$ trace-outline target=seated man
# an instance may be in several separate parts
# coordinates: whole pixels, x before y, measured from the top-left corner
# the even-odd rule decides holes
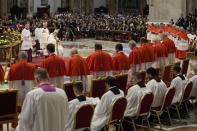
[[[141,73],[133,73],[133,82],[135,85],[130,88],[129,89],[126,97],[128,102],[127,105],[127,107],[125,112],[125,116],[131,117],[136,115],[138,110],[137,110],[140,103],[139,102],[144,94],[148,93],[149,92],[150,92],[147,88],[143,80],[143,77]]]
[[[171,82],[171,83],[170,87],[174,87],[176,91],[175,90],[175,95],[173,99],[172,104],[179,102],[182,96],[182,92],[186,84],[186,80],[185,76],[181,73],[181,67],[177,65],[173,67],[173,73],[175,77]]]
[[[191,81],[193,83],[192,92],[191,90],[190,96],[193,97],[197,97],[197,66],[196,63],[194,67],[193,68],[193,72],[194,72],[193,76],[190,76],[192,77],[188,80]]]
[[[116,81],[114,77],[109,76],[109,77],[106,78],[106,87],[108,91],[102,96],[100,101],[96,107],[94,113],[92,120],[91,127],[91,131],[99,131],[107,124],[110,119],[110,117],[112,112],[111,107],[112,109],[112,103],[117,99],[124,96],[124,95],[123,91],[119,90],[116,86]]]
[[[74,124],[75,114],[76,114],[78,109],[83,106],[87,104],[95,105],[99,102],[99,98],[89,98],[84,96],[83,93],[83,84],[80,82],[76,83],[75,83],[73,87],[73,90],[76,97],[75,99],[69,102],[69,110],[73,112],[71,114],[70,112],[70,117],[68,118],[70,118],[68,123],[66,123],[66,131],[73,131],[74,129]]]
[[[68,100],[66,95],[64,91],[63,90],[56,87],[50,83],[49,82],[49,77],[47,71],[44,69],[40,68],[35,71],[35,79],[37,83],[38,88],[33,90],[28,93],[25,99],[22,109],[21,113],[19,116],[19,120],[18,125],[16,131],[65,131],[65,125],[68,121],[68,116],[69,112],[68,107]]]
[[[157,69],[155,69],[151,67],[152,68],[147,69],[147,73],[149,80],[149,81],[146,86],[147,86],[148,90],[149,88],[152,93],[153,93],[154,97],[152,105],[152,107],[158,107],[162,105],[166,91],[167,91],[167,87],[165,83],[160,79],[156,70]]]

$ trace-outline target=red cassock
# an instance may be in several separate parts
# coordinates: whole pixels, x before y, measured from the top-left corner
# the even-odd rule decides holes
[[[98,72],[101,71],[111,71],[113,66],[112,63],[112,57],[107,52],[103,51],[102,51],[98,50],[100,51],[96,51],[88,56],[86,60],[88,65],[89,70],[92,71]]]
[[[56,54],[52,54],[50,55],[43,61],[42,66],[43,68],[47,69],[48,73],[49,73],[49,77],[55,77],[62,76],[66,75],[66,68],[64,59],[60,57],[55,55]]]
[[[157,42],[155,46],[155,56],[157,59],[163,57],[164,57],[163,48],[162,50],[161,42]]]
[[[155,47],[156,49],[157,56],[158,58],[161,57],[168,57],[168,51],[165,45],[160,42],[157,42]]]
[[[146,50],[147,54],[145,54],[149,57],[147,57],[147,61],[145,62],[154,62],[156,59],[155,54],[154,50],[155,52],[155,48],[154,48],[152,43],[146,43],[145,46],[147,47]]]
[[[134,47],[129,56],[129,63],[130,65],[134,65],[141,64],[141,55],[140,51],[138,47]]]
[[[70,58],[67,63],[67,75],[70,76],[76,76],[87,75],[89,74],[89,70],[86,62],[85,59],[80,56],[81,55],[76,54]]]
[[[175,43],[170,39],[169,38],[165,38],[162,43],[163,44],[165,45],[168,51],[168,53],[175,53],[176,51]]]
[[[20,80],[34,80],[34,72],[36,68],[36,66],[33,66],[35,65],[29,63],[25,60],[22,60],[12,65],[9,71],[8,75],[8,79],[9,81]]]
[[[139,48],[141,56],[141,63],[143,63],[148,62],[149,56],[148,52],[149,53],[148,51],[147,53],[147,47],[145,43],[142,43],[140,47]]]
[[[0,82],[4,81],[4,77],[5,73],[1,65],[0,66]]]
[[[112,60],[113,62],[113,69],[114,71],[127,70],[130,68],[129,64],[129,60],[127,56],[121,51],[120,51],[116,53]]]

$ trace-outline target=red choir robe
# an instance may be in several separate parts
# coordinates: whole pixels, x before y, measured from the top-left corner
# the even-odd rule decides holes
[[[0,66],[0,82],[3,82],[4,81],[4,77],[5,73],[1,65]]]
[[[12,88],[14,88],[18,90],[18,106],[21,107],[25,98],[26,94],[30,91],[31,91],[34,86],[34,72],[36,68],[33,64],[27,62],[27,60],[21,60],[11,66],[8,75],[9,87]],[[20,111],[20,108],[19,109]]]
[[[170,39],[169,38],[165,38],[162,43],[165,45],[168,51],[168,53],[175,53],[176,51],[175,43]]]
[[[114,56],[112,60],[113,64],[113,70],[115,71],[119,71],[128,70],[130,68],[129,64],[129,60],[127,56],[121,51],[117,52]]]
[[[141,62],[141,55],[140,51],[138,47],[134,47],[129,55],[129,63],[134,73],[135,72],[139,72],[141,67],[140,68],[141,64],[140,66]]]
[[[81,55],[76,54],[70,58],[67,63],[67,75],[70,76],[78,76],[87,75],[89,74],[89,70],[86,62],[85,59],[80,56]]]
[[[9,81],[20,80],[34,80],[34,72],[36,68],[36,66],[33,66],[35,65],[29,63],[25,60],[21,60],[19,61],[11,66],[11,67],[8,74],[8,79]]]
[[[150,57],[149,59],[150,56],[149,55],[149,52],[150,54],[148,46],[146,44],[148,43],[142,43],[140,47],[139,48],[141,56],[141,63],[144,63],[149,62]]]
[[[60,88],[64,88],[64,77],[66,74],[66,66],[65,62],[63,58],[54,54],[51,54],[43,61],[42,66],[43,68],[47,69],[50,79],[49,77],[49,81],[57,87]]]
[[[98,72],[107,71],[111,71],[113,66],[112,63],[112,57],[107,52],[100,50],[98,50],[88,56],[86,60],[88,65],[89,70],[92,72]]]
[[[66,75],[66,70],[67,72],[64,59],[54,54],[52,54],[50,55],[43,61],[42,66],[43,68],[47,69],[48,73],[49,73],[49,77],[55,77],[62,76]]]
[[[148,56],[147,62],[155,62],[156,61],[155,52],[154,53],[155,49],[155,46],[154,48],[152,43],[146,43],[147,49],[148,50],[146,50],[149,57]]]

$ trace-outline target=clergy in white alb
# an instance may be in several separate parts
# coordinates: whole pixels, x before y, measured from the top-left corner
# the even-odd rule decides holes
[[[181,99],[183,91],[187,83],[185,76],[181,73],[181,69],[180,66],[177,65],[173,67],[173,73],[175,77],[171,82],[171,83],[170,87],[174,87],[176,91],[175,90],[175,95],[172,102],[173,104],[179,102]]]
[[[157,69],[155,69],[151,67],[152,68],[147,69],[147,73],[149,80],[147,84],[146,85],[149,90],[153,93],[154,97],[152,105],[152,107],[158,107],[162,105],[163,103],[164,97],[167,90],[167,87],[165,83],[160,79],[156,70]]]
[[[97,105],[95,109],[91,124],[91,131],[100,131],[109,121],[111,117],[110,118],[112,111],[112,106],[113,102],[119,98],[124,96],[124,95],[123,91],[118,89],[116,86],[116,81],[114,77],[109,76],[109,77],[106,78],[106,87],[108,91],[102,96],[100,101]]]
[[[23,105],[22,110],[19,116],[18,127],[17,125],[16,131],[65,131],[65,125],[68,121],[69,117],[68,101],[67,97],[65,93],[62,89],[60,89],[49,83],[49,77],[47,71],[44,69],[40,68],[35,71],[35,77],[36,81],[38,84],[37,89],[35,89],[29,92],[26,97]]]
[[[47,26],[47,22],[44,22],[43,24],[43,28],[41,28],[41,31],[39,35],[41,35],[37,37],[39,37],[40,47],[42,50],[45,50],[48,43],[48,39],[49,35],[50,34],[48,29]]]
[[[30,24],[28,22],[27,24],[26,22],[25,27],[22,31],[21,36],[22,41],[23,41],[21,46],[21,50],[24,51],[26,51],[28,55],[28,61],[31,62],[32,60],[32,56],[33,42],[31,35],[30,29],[28,28],[30,28]]]
[[[193,77],[192,75],[190,79],[189,77],[189,81],[192,82],[193,85],[192,90],[190,94],[191,97],[197,97],[197,64],[194,64],[193,67],[193,73],[194,71]]]
[[[147,88],[143,80],[143,75],[142,77],[141,73],[133,73],[133,82],[131,83],[135,84],[135,85],[129,88],[126,98],[127,100],[127,105],[124,116],[128,117],[132,117],[136,115],[138,112],[139,107],[141,98],[146,94],[150,92]]]
[[[66,123],[66,131],[74,131],[74,130],[76,131],[74,125],[75,125],[74,121],[75,123],[75,116],[80,107],[84,106],[88,104],[88,105],[92,105],[93,107],[97,105],[96,104],[100,101],[99,98],[92,98],[84,96],[83,91],[83,84],[80,82],[78,82],[74,84],[73,89],[74,93],[76,97],[76,98],[69,102],[69,110],[73,112],[70,112],[69,117],[70,118],[68,123]],[[83,131],[83,129],[77,129],[77,131]]]
[[[29,25],[30,26],[28,22],[27,24],[26,22],[25,27],[22,31],[21,37],[23,41],[22,43],[21,50],[27,50],[32,49],[32,40],[31,33],[29,29]]]

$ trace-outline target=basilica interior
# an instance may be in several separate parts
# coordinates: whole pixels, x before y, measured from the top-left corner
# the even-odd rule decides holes
[[[78,130],[91,131],[155,131],[159,130],[166,131],[197,131],[197,0],[0,0],[0,131],[73,131]]]

